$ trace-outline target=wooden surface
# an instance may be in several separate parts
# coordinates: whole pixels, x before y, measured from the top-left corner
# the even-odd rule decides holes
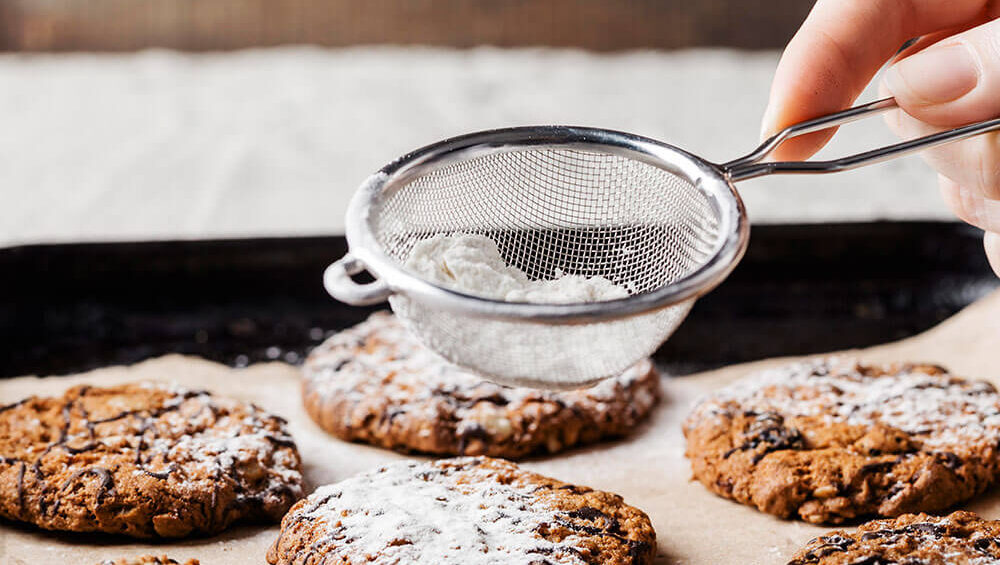
[[[703,46],[727,46],[743,48],[779,48],[786,43],[811,7],[809,0],[255,0],[0,0],[0,49],[36,51],[127,51],[154,46],[196,51],[217,50],[296,43],[341,46],[365,44],[421,44],[464,47],[483,44],[506,46],[537,45],[609,50]]]

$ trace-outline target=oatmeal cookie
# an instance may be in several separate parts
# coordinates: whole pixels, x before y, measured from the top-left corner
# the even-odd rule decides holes
[[[986,565],[1000,563],[1000,522],[984,520],[971,512],[959,511],[945,517],[909,514],[893,519],[872,521],[861,526],[854,532],[838,531],[813,539],[795,555],[788,565],[890,565],[894,564],[959,565]]]
[[[821,359],[770,370],[744,379],[708,397],[695,408],[683,426],[694,477],[715,493],[782,517],[797,517],[813,523],[835,523],[870,515],[892,517],[908,513],[939,511],[979,494],[996,479],[1000,465],[996,448],[1000,439],[1000,395],[991,383],[961,379],[936,366],[907,364],[873,367],[843,360]]]
[[[538,452],[557,452],[573,446],[628,434],[646,418],[658,401],[661,381],[650,360],[643,361],[616,378],[607,379],[590,388],[567,391],[555,391],[507,387],[491,383],[446,362],[419,343],[392,314],[383,312],[372,315],[367,321],[334,336],[314,350],[305,363],[301,395],[308,415],[327,432],[346,440],[367,443],[394,450],[445,455],[480,455],[515,458]]]
[[[105,560],[96,565],[200,565],[199,560],[191,559],[182,563],[170,558],[165,555],[143,555],[138,557],[124,558],[116,560]]]
[[[572,485],[521,469],[516,464],[498,459],[469,457],[426,462],[402,462],[320,488],[292,508],[282,521],[281,532],[266,556],[271,565],[406,563],[436,565],[477,565],[517,563],[633,565],[650,564],[655,553],[655,533],[645,513],[624,503],[621,496]]]
[[[299,454],[283,420],[252,405],[198,391],[148,384],[132,384],[103,388],[80,386],[69,389],[62,397],[31,397],[0,409],[0,516],[37,525],[43,529],[120,534],[142,538],[214,534],[241,519],[277,521],[303,493]]]

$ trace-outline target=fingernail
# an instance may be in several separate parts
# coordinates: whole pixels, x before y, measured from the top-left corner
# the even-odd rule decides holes
[[[887,87],[897,97],[916,98],[918,103],[937,104],[948,102],[960,98],[975,88],[979,80],[979,69],[973,53],[964,44],[954,44],[941,47],[931,48],[904,59],[887,70],[885,80]]]

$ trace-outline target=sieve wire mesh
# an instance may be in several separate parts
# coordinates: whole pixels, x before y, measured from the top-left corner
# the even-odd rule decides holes
[[[559,273],[606,277],[634,295],[649,292],[685,277],[709,261],[721,238],[720,213],[709,197],[689,181],[661,168],[617,154],[571,149],[519,147],[435,167],[385,195],[376,202],[369,220],[376,240],[386,254],[402,264],[417,241],[442,233],[476,233],[494,239],[505,261],[536,279],[555,278]],[[571,387],[616,374],[650,353],[676,328],[691,307],[691,301],[619,320],[570,325],[552,325],[531,321],[495,320],[436,310],[411,297],[399,294],[391,299],[394,310],[427,345],[448,359],[503,383]]]

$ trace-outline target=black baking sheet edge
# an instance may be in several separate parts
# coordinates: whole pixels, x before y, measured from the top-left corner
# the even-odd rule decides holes
[[[227,240],[39,245],[0,249],[0,273],[4,291],[0,297],[0,376],[70,373],[106,365],[128,363],[172,352],[197,355],[236,366],[272,359],[300,362],[308,350],[332,332],[361,321],[371,311],[338,303],[325,295],[320,282],[323,269],[347,249],[343,238],[334,236]],[[754,226],[748,254],[727,282],[697,303],[687,321],[656,355],[659,365],[674,375],[772,356],[812,353],[888,342],[926,330],[992,290],[999,284],[984,258],[980,232],[963,224],[946,222],[879,222]]]

